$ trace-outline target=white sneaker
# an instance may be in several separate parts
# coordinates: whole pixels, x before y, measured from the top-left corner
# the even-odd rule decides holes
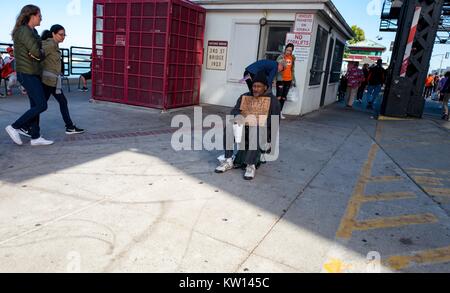
[[[245,172],[244,179],[247,180],[253,180],[255,177],[256,170],[256,166],[254,165],[248,165],[246,169],[246,174]]]
[[[18,145],[22,145],[23,143],[17,130],[15,129],[10,125],[5,128],[5,129],[8,134],[14,142],[15,143]]]
[[[42,137],[37,138],[39,139],[32,139],[31,141],[31,145],[34,146],[42,146],[51,145],[55,142],[53,141],[47,140]]]
[[[216,173],[225,173],[225,172],[234,168],[234,166],[232,158],[229,158],[222,162],[215,170]]]
[[[282,114],[280,114],[281,119],[284,120],[287,118]]]

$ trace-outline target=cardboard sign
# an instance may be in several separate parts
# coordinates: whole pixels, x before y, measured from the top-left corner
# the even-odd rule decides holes
[[[208,41],[207,56],[206,69],[211,70],[226,70],[227,52],[228,46],[228,42],[226,41]]]
[[[307,14],[297,13],[295,17],[295,19],[294,32],[311,34],[313,30],[314,16],[314,14]]]
[[[265,126],[269,113],[271,100],[270,97],[263,97],[243,96],[241,102],[240,111],[241,109],[241,114],[245,119],[245,124],[251,126]]]

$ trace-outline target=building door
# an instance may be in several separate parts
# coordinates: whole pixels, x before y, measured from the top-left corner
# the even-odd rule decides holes
[[[323,107],[325,103],[326,96],[327,90],[329,83],[330,72],[331,68],[331,64],[333,53],[334,44],[334,40],[335,39],[331,38],[329,44],[327,61],[325,70],[325,74],[323,84],[322,93],[321,98],[320,107]]]
[[[126,59],[127,21],[128,3],[105,3],[103,4],[96,4],[95,9],[95,14],[96,58],[95,63],[96,75],[93,81],[97,86],[94,90],[94,95],[109,101],[120,102],[126,102],[126,90],[126,67],[125,69]]]
[[[254,62],[257,55],[257,48],[259,32],[259,23],[253,23],[237,22],[234,26],[234,30],[232,42],[231,58],[229,63],[230,69],[228,72],[228,79],[231,81],[239,81],[243,76],[246,67]]]
[[[292,31],[293,27],[293,22],[268,22],[261,30],[260,48],[259,50],[258,59],[263,59],[276,60],[279,55],[283,53],[284,48],[286,39],[286,34]]]

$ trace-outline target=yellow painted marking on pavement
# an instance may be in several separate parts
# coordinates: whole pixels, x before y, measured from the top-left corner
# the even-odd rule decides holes
[[[366,181],[369,182],[378,182],[382,183],[387,182],[398,181],[404,179],[400,176],[374,176],[376,177],[371,177]]]
[[[393,192],[389,193],[382,193],[375,195],[368,195],[362,196],[358,199],[362,202],[367,202],[384,201],[395,200],[416,198],[416,197],[415,193],[411,192]]]
[[[435,177],[419,176],[413,176],[413,178],[418,184],[429,185],[443,186],[442,185],[441,179]]]
[[[431,171],[420,171],[406,170],[406,172],[416,175],[436,175],[436,173],[430,170]]]
[[[443,175],[450,175],[450,171],[448,170],[432,170],[438,174]]]
[[[370,182],[372,169],[376,155],[379,149],[378,145],[372,144],[367,159],[362,168],[345,213],[342,219],[339,227],[336,233],[336,238],[347,239],[351,238],[353,231],[358,230],[363,230],[389,228],[418,224],[436,223],[438,220],[433,214],[407,215],[396,217],[377,219],[362,221],[357,221],[357,217],[359,213],[362,204],[366,202],[382,200],[391,200],[407,198],[411,198],[415,195],[409,192],[400,193],[387,193],[369,196],[365,196],[365,190],[367,182]],[[376,137],[376,141],[379,141],[381,137],[381,128],[377,126]]]
[[[337,229],[336,237],[346,239],[350,238],[354,229],[356,218],[359,212],[361,204],[361,197],[364,195],[365,187],[367,179],[371,177],[371,172],[373,165],[374,160],[378,151],[378,145],[373,144],[370,149],[367,161],[365,163],[362,169],[358,180],[354,189],[353,194],[350,200],[345,214],[341,221],[340,227]],[[377,137],[379,136],[378,129],[377,130]]]
[[[432,214],[426,213],[428,214],[412,215],[406,215],[397,217],[393,217],[377,219],[362,221],[355,221],[354,225],[354,229],[360,231],[376,229],[388,228],[392,228],[410,225],[435,223],[439,220]]]
[[[329,273],[342,273],[351,268],[353,266],[344,263],[342,260],[333,258],[330,261],[325,264],[324,265],[324,269]]]
[[[450,175],[450,170],[436,169],[432,169],[414,168],[408,168],[405,170],[409,173],[413,173],[419,175],[425,174],[434,175],[439,174],[437,175],[442,175],[446,176]]]
[[[395,117],[391,117],[380,115],[379,114],[378,120],[383,121],[407,121],[416,120],[412,118],[403,118]]]
[[[420,168],[416,168],[415,167],[411,168],[408,168],[405,170],[410,171],[431,171],[431,169]]]
[[[450,188],[438,188],[424,187],[424,189],[429,195],[438,196],[449,196],[450,198]]]
[[[371,177],[371,173],[376,155],[379,149],[378,145],[374,143],[371,147],[369,151],[368,158],[364,164],[350,200],[346,211],[341,221],[341,223],[336,233],[337,238],[347,239],[351,238],[353,232],[357,223],[356,219],[360,209],[361,205],[364,201],[365,188],[368,181]],[[379,123],[377,126],[375,138],[376,141],[380,141],[381,137],[381,126]]]
[[[450,262],[450,246],[446,247],[429,250],[425,250],[414,254],[410,256],[391,256],[383,263],[387,266],[395,270],[401,270],[411,266],[414,264],[433,264]]]

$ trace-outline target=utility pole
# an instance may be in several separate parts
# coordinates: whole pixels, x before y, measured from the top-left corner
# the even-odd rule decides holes
[[[405,0],[401,2],[396,39],[395,39],[393,52],[386,85],[386,89],[381,109],[381,114],[386,116],[401,117],[405,117],[409,116],[414,117],[421,118],[423,114],[425,103],[423,95],[424,82],[430,66],[430,62],[439,24],[440,23],[444,1],[440,0],[431,1],[425,0]]]

